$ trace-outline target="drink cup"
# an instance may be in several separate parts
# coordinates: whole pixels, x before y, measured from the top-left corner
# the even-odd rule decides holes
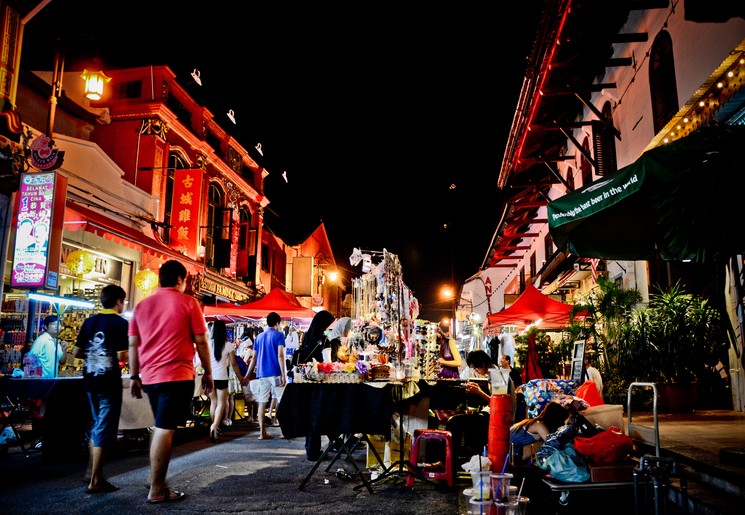
[[[479,500],[472,497],[469,501],[469,515],[492,515],[494,507],[491,500]]]
[[[479,500],[489,500],[492,498],[491,493],[490,478],[491,472],[487,470],[488,471],[477,471],[471,472],[473,487],[473,499]]]
[[[527,515],[527,507],[529,503],[529,498],[524,496],[510,495],[510,501],[518,501],[517,515]]]
[[[509,500],[511,481],[514,474],[508,473],[490,473],[490,483],[492,499],[496,501]]]
[[[494,508],[493,513],[496,513],[496,515],[518,515],[519,503],[517,500],[509,499],[511,500],[498,501],[494,501]]]

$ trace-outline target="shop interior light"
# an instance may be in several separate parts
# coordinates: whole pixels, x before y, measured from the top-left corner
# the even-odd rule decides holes
[[[88,309],[92,309],[96,306],[93,302],[64,297],[33,293],[28,293],[27,296],[30,300],[34,300],[42,302],[47,302],[53,304],[83,308]]]

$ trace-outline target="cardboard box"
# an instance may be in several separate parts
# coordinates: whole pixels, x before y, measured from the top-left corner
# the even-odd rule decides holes
[[[586,419],[595,425],[599,426],[604,429],[606,429],[611,426],[614,426],[623,431],[624,431],[623,416],[623,405],[616,405],[604,404],[606,405],[592,406],[580,412]]]
[[[619,463],[599,463],[587,461],[591,476],[590,481],[594,483],[601,482],[620,482],[633,481],[633,470],[636,464],[631,460],[627,460]]]

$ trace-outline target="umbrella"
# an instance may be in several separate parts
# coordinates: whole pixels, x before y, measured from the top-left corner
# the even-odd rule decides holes
[[[722,264],[732,255],[745,252],[745,240],[738,231],[732,231],[731,224],[742,217],[742,194],[745,189],[745,126],[704,127],[687,136],[647,151],[634,162],[615,173],[548,203],[549,232],[559,248],[568,245],[572,253],[580,256],[608,259],[651,260],[657,251],[663,260],[692,260],[700,263]]]

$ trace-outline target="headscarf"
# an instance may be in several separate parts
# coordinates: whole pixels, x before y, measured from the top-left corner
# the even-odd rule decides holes
[[[325,310],[317,312],[312,320],[303,338],[301,346],[298,350],[301,354],[299,356],[299,362],[304,363],[309,362],[313,357],[319,362],[323,362],[322,351],[326,344],[326,339],[325,332],[334,320],[334,315]]]
[[[352,323],[351,318],[347,317],[343,317],[338,319],[331,329],[331,332],[329,336],[329,340],[337,339],[341,340],[345,335],[351,328]]]

